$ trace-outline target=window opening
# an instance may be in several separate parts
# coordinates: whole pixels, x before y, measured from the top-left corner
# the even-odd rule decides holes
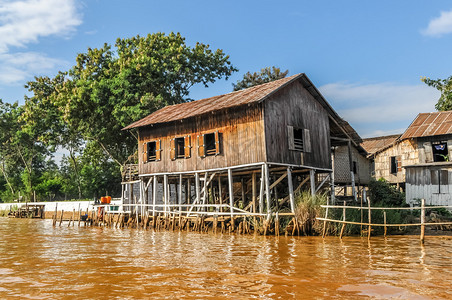
[[[356,174],[357,174],[357,162],[355,161],[353,161],[353,173]]]
[[[157,145],[156,141],[152,141],[154,142],[148,142],[147,145],[147,149],[148,157],[147,161],[149,162],[156,161],[157,159]]]
[[[175,144],[176,158],[185,158],[185,138],[183,137],[179,137],[181,138],[175,138]]]
[[[432,147],[433,157],[434,162],[449,161],[448,153],[447,142],[435,142],[437,143],[432,143]]]
[[[398,167],[398,163],[397,158],[398,157],[394,156],[390,158],[390,168],[391,174],[397,174]]]
[[[204,137],[205,150],[206,156],[212,155],[216,155],[216,145],[215,134],[213,133],[208,133],[210,134],[205,134]]]
[[[294,140],[294,150],[299,151],[303,151],[304,147],[303,138],[303,129],[301,129],[293,128]]]

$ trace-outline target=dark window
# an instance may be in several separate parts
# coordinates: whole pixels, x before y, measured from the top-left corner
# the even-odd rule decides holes
[[[298,128],[291,126],[287,126],[288,146],[289,150],[299,151],[302,152],[311,152],[311,146],[310,133],[308,129],[304,129]]]
[[[432,147],[433,157],[434,162],[449,161],[447,143],[445,142],[435,142],[437,143],[432,143]]]
[[[302,151],[304,150],[303,133],[303,129],[294,128],[293,130],[294,136],[294,150],[298,151]]]
[[[357,162],[355,161],[353,161],[353,173],[356,174],[357,174]]]
[[[154,142],[148,142],[147,145],[147,154],[148,152],[147,161],[149,162],[156,161],[157,159],[157,145],[156,141],[152,141]]]
[[[210,134],[205,134],[204,136],[205,152],[206,156],[213,155],[217,154],[216,153],[216,147],[215,134],[213,133],[208,133]]]
[[[220,137],[221,133],[217,131],[214,131],[216,132],[198,135],[198,153],[200,157],[212,156],[219,155],[220,153]]]
[[[391,174],[397,174],[398,166],[398,164],[397,157],[395,156],[391,157],[390,158],[390,168]]]
[[[175,144],[176,158],[185,158],[185,138],[183,137],[179,137],[181,138],[175,138]]]

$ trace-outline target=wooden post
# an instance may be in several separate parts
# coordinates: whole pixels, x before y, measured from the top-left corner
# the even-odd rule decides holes
[[[266,194],[267,210],[267,214],[270,214],[271,212],[271,200],[269,178],[269,169],[268,164],[265,163],[264,165],[265,171],[265,190]]]
[[[384,236],[385,238],[387,233],[386,218],[386,211],[383,211],[384,223]]]
[[[230,207],[231,222],[233,222],[234,213],[233,212],[234,201],[233,188],[233,182],[232,171],[229,167],[228,172],[228,188]]]
[[[62,210],[60,220],[59,226],[61,226],[63,220],[64,210]]]
[[[425,229],[425,199],[421,199],[421,228],[420,239],[421,243],[424,243]]]
[[[207,180],[208,174],[209,173],[205,172],[204,179],[204,184],[202,200],[202,204],[204,205],[206,204],[207,194]],[[202,211],[205,211],[206,208],[204,207],[203,206]]]
[[[325,220],[323,226],[323,230],[322,237],[324,238],[326,236],[327,222],[326,220]],[[329,208],[327,205],[325,212],[325,219],[327,219],[328,217],[328,208]]]
[[[346,220],[346,210],[345,205],[346,207],[346,201],[344,201],[343,206],[344,206],[343,209],[343,221],[345,222]],[[343,233],[345,229],[346,225],[346,224],[347,223],[343,223],[340,233],[340,239],[342,239]]]
[[[186,204],[190,204],[191,200],[191,180],[189,176],[187,179],[187,183],[186,200]]]
[[[55,226],[57,221],[57,209],[58,203],[55,203],[55,212],[54,217],[53,226]]]
[[[315,170],[311,169],[310,172],[310,180],[311,196],[314,197],[315,195]]]
[[[164,176],[163,198],[164,202],[164,208],[165,216],[167,216],[167,210],[168,192],[168,176],[166,173]]]
[[[246,198],[245,193],[245,183],[243,177],[241,180],[241,192],[242,204],[244,208],[246,206],[245,202]]]
[[[259,213],[262,214],[263,212],[263,208],[264,204],[263,200],[264,190],[264,184],[265,176],[264,165],[262,165],[261,169],[260,186],[259,203]]]
[[[370,240],[371,234],[371,212],[370,199],[366,202],[368,202],[368,240]]]
[[[294,194],[293,185],[291,168],[289,167],[288,166],[287,171],[288,184],[289,194],[289,198],[291,210],[292,213],[295,213],[295,209]]]
[[[155,219],[156,204],[157,190],[158,186],[157,177],[158,176],[154,175],[153,180],[152,198],[152,210],[153,210],[152,214]]]
[[[349,162],[350,170],[351,182],[353,199],[356,201],[357,201],[357,195],[355,185],[354,171],[353,169],[352,152],[351,141],[349,138],[348,143],[348,148]]]
[[[218,175],[218,186],[219,202],[221,206],[223,203],[222,188],[221,179],[221,175]],[[223,207],[220,207],[220,212],[223,212]]]
[[[196,203],[199,204],[200,204],[200,186],[199,177],[199,173],[196,172],[195,175],[195,187],[196,199]],[[197,210],[199,211],[199,206]]]
[[[181,173],[179,176],[179,184],[178,188],[179,192],[178,197],[179,197],[178,201],[179,207],[179,214],[182,210],[182,192],[183,178]],[[179,225],[180,227],[180,224]]]

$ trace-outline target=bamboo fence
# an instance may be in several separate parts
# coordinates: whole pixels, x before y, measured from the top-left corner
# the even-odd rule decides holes
[[[436,209],[441,208],[452,209],[452,206],[425,206],[425,199],[421,199],[421,206],[411,207],[370,207],[370,201],[367,201],[368,205],[367,207],[363,206],[346,206],[344,201],[344,205],[321,205],[321,207],[325,208],[325,218],[317,217],[316,219],[320,221],[324,221],[323,228],[323,238],[326,234],[327,222],[342,223],[343,225],[340,232],[340,238],[342,238],[345,227],[347,224],[354,225],[368,226],[368,240],[371,236],[371,230],[373,226],[378,227],[384,227],[384,234],[386,237],[387,227],[397,227],[420,226],[421,230],[420,235],[420,239],[423,244],[425,236],[425,226],[452,225],[452,222],[431,222],[429,223],[425,221],[425,214],[426,210]],[[421,210],[420,223],[392,224],[388,224],[386,221],[386,210]],[[346,221],[346,209],[368,210],[368,223],[364,222]],[[371,216],[371,210],[378,210],[383,211],[383,223],[372,223]],[[342,220],[332,219],[328,218],[329,209],[342,209],[343,211]]]

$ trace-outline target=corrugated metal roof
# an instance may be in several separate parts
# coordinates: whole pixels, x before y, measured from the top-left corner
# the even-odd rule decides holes
[[[123,129],[129,129],[153,124],[164,123],[185,119],[192,117],[201,115],[215,111],[234,107],[261,101],[283,86],[296,79],[305,75],[303,73],[249,88],[242,90],[191,102],[167,106],[151,114],[146,117],[131,124]]]
[[[371,155],[376,153],[390,146],[395,143],[398,137],[400,137],[400,133],[396,135],[383,136],[379,137],[367,138],[363,139],[363,143],[361,143],[361,146],[365,149],[367,153]]]
[[[411,138],[440,135],[452,134],[452,111],[446,111],[442,112],[420,113],[412,123],[403,134],[400,138],[400,140]]]

